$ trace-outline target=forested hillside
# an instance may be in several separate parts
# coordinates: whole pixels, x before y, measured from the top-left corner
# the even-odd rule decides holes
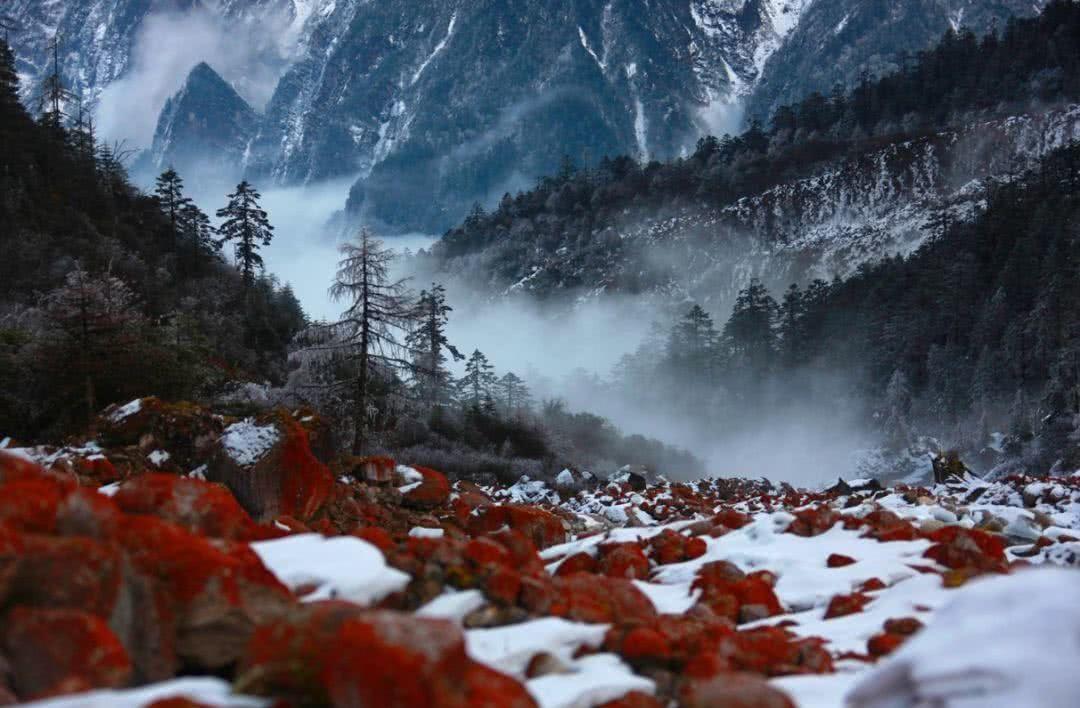
[[[875,81],[865,80],[849,94],[811,95],[798,104],[778,110],[767,127],[755,123],[742,136],[702,139],[693,155],[665,163],[641,163],[629,157],[606,158],[577,170],[569,159],[562,170],[529,191],[506,196],[492,214],[478,208],[433,249],[433,268],[459,272],[498,291],[517,283],[536,294],[687,289],[704,264],[743,256],[748,252],[791,251],[789,260],[779,263],[748,263],[743,271],[817,268],[817,275],[847,274],[842,268],[830,269],[829,257],[834,250],[855,250],[868,240],[884,242],[878,253],[871,249],[862,258],[911,249],[923,238],[935,211],[952,218],[968,217],[981,198],[968,182],[1003,176],[1077,134],[1076,116],[1065,108],[1080,97],[1080,9],[1071,2],[1053,3],[1037,18],[1016,20],[980,40],[970,33],[948,32],[935,48],[919,54],[903,70]],[[693,242],[692,254],[675,259],[653,258],[649,255],[679,241]],[[810,244],[797,244],[809,230],[817,234]],[[867,206],[868,195],[881,198]]]
[[[282,379],[288,342],[307,320],[291,290],[264,276],[247,283],[223,258],[207,217],[183,196],[182,180],[174,174],[152,197],[137,191],[126,178],[124,147],[97,142],[90,119],[72,110],[73,102],[66,100],[67,115],[51,109],[35,121],[19,102],[12,53],[0,42],[0,310],[0,427],[5,434],[33,438],[61,433],[82,423],[109,403],[151,393],[172,398],[192,398],[217,393],[229,381]]]

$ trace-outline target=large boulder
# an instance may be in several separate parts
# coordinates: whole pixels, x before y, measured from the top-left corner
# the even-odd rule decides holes
[[[474,662],[466,653],[461,629],[449,622],[386,611],[367,611],[343,602],[320,602],[297,609],[291,615],[259,628],[253,637],[239,669],[237,688],[244,692],[275,697],[304,704],[332,705],[338,708],[387,708],[419,706],[502,706],[526,708],[536,705],[518,682]]]
[[[504,529],[508,529],[521,532],[533,542],[537,547],[543,549],[566,541],[566,530],[561,519],[554,514],[535,507],[513,504],[482,507],[473,515],[469,517],[469,534],[480,535],[494,533]]]
[[[157,450],[168,451],[171,461],[182,470],[189,471],[203,465],[223,429],[222,419],[207,409],[196,404],[184,402],[165,402],[153,396],[106,408],[95,424],[99,439],[105,447],[116,448],[136,446],[147,453]]]
[[[26,701],[100,688],[114,688],[126,685],[132,678],[132,664],[125,648],[103,620],[90,613],[74,609],[45,609],[17,607],[3,617],[2,639],[4,652],[9,659],[13,688],[19,699]]]
[[[328,499],[334,486],[334,480],[328,468],[314,456],[310,448],[307,431],[291,417],[279,412],[261,419],[247,419],[228,425],[215,445],[206,474],[207,480],[227,485],[242,507],[258,522],[268,522],[284,514],[302,521],[314,516]]]
[[[112,499],[120,509],[125,513],[153,515],[180,525],[192,533],[208,537],[237,540],[251,540],[265,535],[225,487],[204,481],[160,473],[147,473],[133,478],[122,485]]]

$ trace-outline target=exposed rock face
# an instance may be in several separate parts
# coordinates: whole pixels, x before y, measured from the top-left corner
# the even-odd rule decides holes
[[[243,98],[204,61],[192,69],[182,89],[167,101],[160,115],[148,159],[156,173],[172,166],[182,174],[231,176],[245,158],[245,153],[257,127],[258,116]]]

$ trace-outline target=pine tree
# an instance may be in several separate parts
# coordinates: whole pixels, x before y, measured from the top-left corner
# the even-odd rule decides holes
[[[156,178],[154,194],[164,214],[168,217],[173,241],[173,250],[177,249],[182,228],[182,215],[186,207],[192,204],[192,200],[183,194],[183,180],[172,166],[171,166]]]
[[[263,260],[258,252],[261,246],[269,245],[273,236],[273,227],[269,222],[267,214],[259,205],[260,193],[245,180],[238,184],[234,193],[228,196],[229,201],[227,205],[217,211],[217,217],[225,219],[218,229],[222,244],[235,240],[234,252],[236,265],[242,274],[245,289],[249,289],[254,283],[256,271],[263,268]]]
[[[806,307],[802,292],[796,284],[792,284],[785,293],[779,309],[779,336],[780,362],[787,367],[794,367],[805,360],[806,337],[805,326]]]
[[[713,376],[717,339],[717,332],[710,316],[698,304],[694,304],[673,328],[668,343],[668,358],[677,373],[687,376],[709,380]]]
[[[462,398],[475,408],[481,408],[485,403],[493,398],[493,392],[496,382],[494,368],[483,353],[475,349],[466,363],[464,376],[459,382]]]
[[[431,289],[422,291],[419,297],[416,314],[417,327],[408,334],[406,341],[413,358],[413,375],[417,396],[430,408],[449,403],[451,398],[451,385],[452,377],[446,366],[448,353],[457,361],[465,358],[448,340],[445,333],[448,315],[453,309],[446,303],[445,288],[439,284],[432,284]]]
[[[388,379],[392,372],[410,368],[411,363],[403,358],[405,346],[399,339],[399,332],[409,330],[415,321],[416,307],[410,298],[404,280],[391,280],[390,267],[395,255],[365,227],[359,233],[355,242],[343,244],[337,274],[329,292],[333,300],[345,302],[347,306],[341,319],[331,326],[335,334],[336,348],[344,348],[345,354],[353,363],[356,374],[351,386],[352,411],[354,428],[353,454],[362,454],[367,440],[367,424],[375,404],[372,385],[377,374],[384,374]]]
[[[508,372],[498,380],[498,386],[500,390],[502,401],[508,413],[514,413],[528,408],[531,402],[530,392],[523,379],[512,372]]]
[[[737,367],[750,369],[760,375],[771,368],[776,350],[776,338],[775,323],[778,306],[765,287],[758,279],[752,279],[750,283],[737,297],[732,314],[724,328],[724,340]]]

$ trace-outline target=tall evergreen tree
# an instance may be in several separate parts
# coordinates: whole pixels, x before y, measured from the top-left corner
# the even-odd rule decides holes
[[[714,371],[714,363],[716,355],[717,333],[711,317],[698,304],[694,304],[673,328],[668,343],[668,359],[678,374],[711,381]]]
[[[465,366],[465,375],[459,382],[462,398],[475,408],[479,408],[492,399],[496,380],[493,367],[484,354],[477,349],[469,357]]]
[[[524,381],[513,372],[508,372],[498,380],[498,387],[500,391],[502,402],[508,413],[514,413],[528,408],[531,402],[529,389]]]
[[[178,247],[184,209],[191,204],[192,200],[183,194],[183,180],[172,166],[171,166],[156,178],[154,194],[162,210],[169,220],[174,251]]]
[[[446,302],[445,289],[442,285],[433,283],[430,290],[423,290],[420,294],[415,315],[417,326],[408,335],[406,341],[413,358],[413,375],[417,396],[430,408],[450,403],[452,376],[446,366],[448,353],[457,361],[465,358],[448,340],[445,333],[448,315],[453,309]]]
[[[5,39],[0,38],[0,109],[11,110],[20,105],[18,97],[19,87],[19,81],[17,72],[15,68],[15,57],[13,52]]]
[[[778,306],[764,285],[758,279],[752,279],[749,285],[738,294],[732,313],[724,329],[724,339],[733,363],[740,368],[747,368],[759,374],[771,369],[776,349],[776,336],[775,323]]]
[[[222,244],[235,241],[234,252],[237,267],[242,274],[245,288],[250,288],[255,282],[256,271],[261,270],[263,266],[263,259],[258,252],[261,246],[269,245],[272,239],[274,227],[269,223],[267,214],[259,205],[260,193],[245,180],[238,184],[234,193],[228,196],[229,201],[227,205],[217,211],[217,217],[225,219],[218,229]]]
[[[337,342],[334,346],[344,348],[345,354],[354,365],[355,375],[350,385],[354,429],[353,454],[363,454],[367,442],[368,422],[375,405],[372,387],[374,377],[381,374],[386,378],[412,364],[404,358],[404,346],[399,333],[410,329],[415,320],[416,308],[409,295],[405,281],[391,279],[390,267],[395,255],[365,227],[361,229],[355,241],[343,244],[339,249],[342,255],[334,281],[329,291],[332,298],[347,305],[342,317],[333,327]]]

